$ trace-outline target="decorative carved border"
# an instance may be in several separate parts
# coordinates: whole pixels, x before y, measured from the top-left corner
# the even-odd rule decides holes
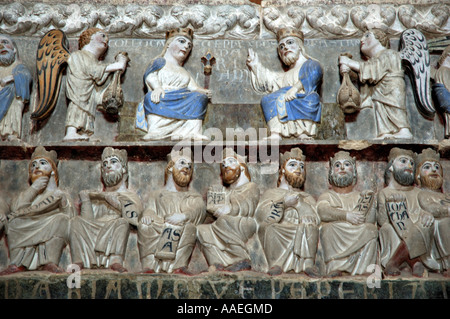
[[[12,35],[29,36],[41,36],[51,29],[56,28],[62,29],[68,36],[76,36],[89,27],[101,27],[114,37],[163,38],[167,30],[176,27],[193,27],[197,39],[216,39],[220,38],[239,39],[274,38],[276,31],[283,26],[291,26],[301,29],[307,38],[320,38],[335,39],[359,37],[367,28],[379,28],[394,36],[399,36],[402,31],[409,28],[419,29],[429,38],[441,37],[450,35],[450,8],[448,4],[417,5],[407,4],[403,5],[389,4],[349,5],[336,5],[302,6],[298,4],[282,6],[234,5],[229,4],[212,6],[200,4],[192,5],[140,5],[136,4],[118,5],[85,3],[77,4],[19,3],[0,4],[0,32]]]

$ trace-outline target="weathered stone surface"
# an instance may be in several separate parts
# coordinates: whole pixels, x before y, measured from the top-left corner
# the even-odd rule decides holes
[[[151,274],[119,274],[106,270],[84,270],[80,273],[52,275],[33,272],[12,275],[0,278],[0,299],[448,299],[450,292],[450,279],[432,275],[428,278],[419,279],[412,277],[408,277],[401,279],[374,279],[363,276],[347,277],[336,279],[327,278],[317,279],[311,279],[303,275],[286,274],[274,277],[253,272],[202,274],[194,276]],[[75,276],[79,276],[79,289],[76,285]],[[73,285],[73,289],[68,287],[68,283]]]

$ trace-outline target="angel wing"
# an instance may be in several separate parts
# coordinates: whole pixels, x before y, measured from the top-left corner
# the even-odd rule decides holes
[[[62,75],[62,71],[65,69],[70,53],[68,49],[68,41],[64,32],[58,29],[47,32],[42,38],[38,46],[36,61],[38,82],[37,80],[38,91],[38,97],[39,101],[35,110],[31,115],[31,119],[38,121],[46,119],[52,112],[57,102],[61,85]]]
[[[430,59],[427,42],[423,34],[416,29],[407,29],[401,34],[400,51],[400,56],[404,65],[409,72],[414,91],[414,95],[417,107],[420,113],[424,116],[431,119],[434,117],[436,111],[431,101],[430,74]]]

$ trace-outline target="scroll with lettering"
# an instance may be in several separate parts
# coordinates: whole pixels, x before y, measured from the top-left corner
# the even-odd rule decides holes
[[[355,208],[356,210],[362,212],[365,216],[371,210],[373,203],[374,196],[374,192],[370,190],[367,190],[360,193],[360,197],[357,204]]]
[[[156,252],[155,257],[161,260],[174,260],[176,255],[180,239],[184,230],[184,226],[180,226],[172,225],[168,223],[164,223],[163,230],[162,232],[156,248]]]
[[[10,221],[17,217],[30,216],[41,214],[55,210],[60,204],[61,198],[62,200],[62,195],[51,195],[43,200],[33,205],[18,210],[9,214],[7,219]]]
[[[401,194],[395,194],[387,198],[386,203],[386,210],[392,225],[397,233],[401,238],[404,238],[406,233],[410,231],[413,226],[413,223],[410,218],[407,205],[406,197]]]
[[[209,211],[213,211],[227,203],[226,193],[224,187],[219,187],[215,188],[211,186],[208,190],[207,195],[207,210]]]

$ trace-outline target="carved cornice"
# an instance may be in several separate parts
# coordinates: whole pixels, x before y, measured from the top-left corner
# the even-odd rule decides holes
[[[425,5],[421,4],[349,4],[344,1],[340,4],[302,5],[298,2],[287,5],[260,5],[247,4],[243,5],[229,4],[220,5],[188,4],[179,5],[133,4],[114,5],[85,2],[80,4],[70,3],[14,3],[0,4],[0,33],[21,36],[41,36],[51,29],[56,28],[62,29],[68,36],[75,37],[88,27],[96,26],[104,29],[113,37],[163,38],[166,31],[175,27],[190,27],[194,29],[196,39],[256,39],[261,38],[268,39],[275,38],[276,31],[283,26],[291,26],[301,29],[307,38],[315,38],[338,39],[359,37],[367,28],[377,27],[394,36],[398,36],[407,28],[417,28],[429,38],[441,37],[450,35],[450,5],[437,3]]]

